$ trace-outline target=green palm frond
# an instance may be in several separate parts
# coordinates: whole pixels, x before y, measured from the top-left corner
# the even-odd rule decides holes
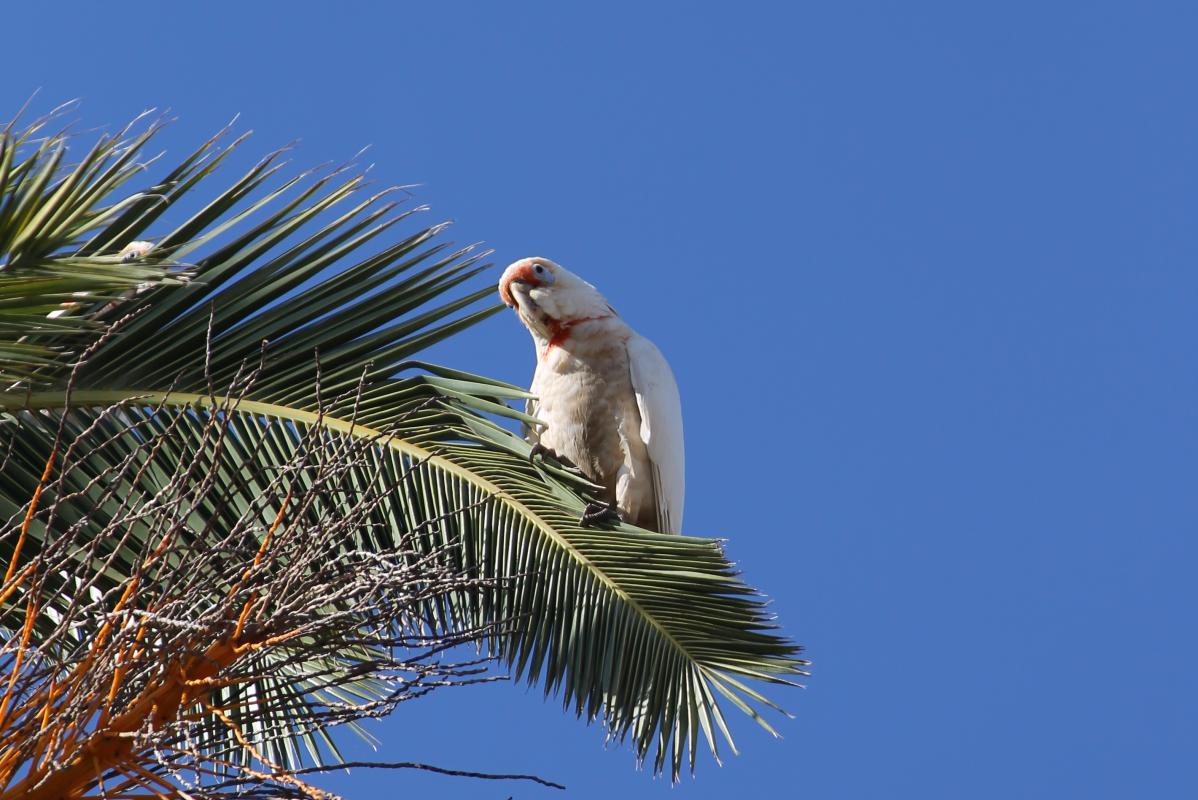
[[[54,535],[54,527],[106,514],[107,504],[155,497],[173,462],[196,459],[221,485],[226,500],[194,512],[187,526],[198,535],[252,513],[261,525],[279,510],[261,497],[269,476],[318,430],[326,437],[368,441],[352,477],[326,498],[331,507],[351,508],[368,492],[386,493],[353,546],[386,547],[414,534],[430,552],[450,553],[451,567],[486,580],[424,608],[427,625],[443,629],[495,628],[489,644],[519,674],[562,696],[567,707],[588,720],[602,719],[616,738],[631,738],[641,759],[655,749],[654,766],[677,775],[705,740],[714,754],[722,737],[732,743],[719,701],[728,701],[771,730],[755,708],[771,704],[753,684],[787,682],[804,671],[797,647],[780,637],[758,594],[739,579],[716,540],[651,533],[625,525],[610,529],[581,528],[577,521],[591,486],[563,469],[528,461],[529,446],[492,417],[522,418],[504,402],[527,396],[522,390],[496,381],[410,360],[421,350],[494,314],[501,306],[477,307],[494,289],[462,290],[483,268],[480,253],[438,242],[443,225],[418,231],[379,246],[380,237],[410,215],[347,169],[279,181],[275,153],[155,242],[156,264],[190,264],[188,285],[149,285],[114,302],[96,290],[77,314],[98,333],[108,331],[74,372],[71,398],[64,396],[77,332],[34,326],[19,331],[21,342],[54,357],[21,367],[39,381],[0,396],[0,517],[9,520],[0,534],[0,559],[9,563],[22,521],[62,428],[89,445],[97,475],[137,447],[139,424],[172,431],[170,441],[120,490],[90,484],[84,472],[55,490],[57,520],[34,513],[18,563],[28,563]],[[157,183],[116,203],[84,241],[70,240],[76,259],[101,259],[149,231],[149,226],[223,158],[214,138]],[[306,700],[258,688],[297,725],[263,728],[261,743],[280,763],[295,764],[312,739],[297,740]],[[227,421],[233,445],[208,454],[199,433],[214,414]],[[135,532],[107,568],[119,571],[145,543]],[[232,386],[246,386],[244,399],[227,407]],[[5,342],[19,343],[0,330],[0,364],[6,365]]]
[[[140,287],[180,282],[184,276],[161,258],[131,264],[118,257],[119,250],[135,237],[114,227],[135,206],[152,207],[161,203],[153,194],[136,193],[108,202],[121,186],[146,168],[133,159],[158,128],[153,125],[135,135],[132,124],[116,135],[101,137],[83,159],[72,165],[65,163],[70,138],[62,132],[36,140],[35,135],[56,118],[53,114],[14,134],[10,127],[0,132],[0,291],[0,386],[32,379],[57,363],[61,369],[70,353],[103,329],[94,319],[61,311],[78,305],[84,296],[92,303],[115,301]],[[57,349],[41,342],[50,338],[63,343]]]

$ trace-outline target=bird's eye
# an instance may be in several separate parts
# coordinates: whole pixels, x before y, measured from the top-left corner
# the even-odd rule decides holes
[[[535,264],[534,267],[534,271],[538,274],[544,274],[545,270],[542,264]]]

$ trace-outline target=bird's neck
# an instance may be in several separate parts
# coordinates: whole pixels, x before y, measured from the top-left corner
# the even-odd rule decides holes
[[[571,337],[577,327],[589,323],[611,319],[615,315],[608,313],[578,317],[564,320],[548,319],[545,326],[545,335],[543,339],[543,345],[540,349],[542,358],[546,356],[554,347],[562,347]]]

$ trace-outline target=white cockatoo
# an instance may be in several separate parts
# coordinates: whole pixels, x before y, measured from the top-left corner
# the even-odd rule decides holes
[[[115,257],[122,263],[130,263],[142,259],[150,253],[154,246],[151,242],[138,240],[127,244]],[[54,319],[71,313],[80,306],[79,302],[62,303],[59,308],[47,314],[47,318]],[[147,282],[138,285],[136,291],[126,294],[127,297],[152,287],[152,283]],[[77,297],[88,297],[89,292],[83,291],[72,293]]]
[[[677,533],[681,530],[684,496],[684,441],[679,393],[671,369],[657,347],[626,324],[595,287],[546,258],[535,257],[518,260],[505,269],[498,287],[503,302],[514,309],[534,340],[538,362],[530,390],[536,398],[529,402],[528,413],[542,422],[526,432],[536,452],[547,452],[573,465],[605,490],[606,507],[589,507],[583,518],[584,525],[617,514],[626,521],[658,532]]]

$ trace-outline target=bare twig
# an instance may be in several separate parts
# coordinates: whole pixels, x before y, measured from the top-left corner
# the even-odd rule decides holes
[[[380,519],[393,517],[407,484],[425,479],[427,461],[384,459],[386,437],[354,437],[236,412],[260,370],[238,371],[222,395],[210,382],[208,408],[130,402],[110,407],[15,413],[46,435],[8,441],[15,464],[37,457],[56,466],[40,483],[53,489],[0,527],[0,543],[12,542],[38,525],[40,550],[27,558],[16,552],[0,592],[0,622],[8,626],[17,607],[22,608],[21,635],[0,643],[5,718],[0,727],[0,800],[115,796],[141,790],[163,797],[328,797],[299,779],[333,767],[284,768],[285,743],[345,723],[382,716],[430,691],[502,679],[482,672],[482,661],[445,661],[448,649],[495,633],[439,617],[451,596],[484,588],[480,581],[451,567],[453,544],[440,529],[455,515],[486,501],[463,497],[458,505],[424,517],[396,540],[358,544]],[[525,780],[562,788],[535,776],[473,772],[411,762],[360,762],[336,767],[418,769],[465,778]],[[278,469],[246,476],[229,470],[269,453]],[[358,407],[361,389],[331,400],[341,411]],[[32,449],[37,441],[54,443],[55,461]],[[253,501],[234,504],[232,488]],[[444,546],[429,548],[429,536],[445,539]],[[234,484],[254,480],[253,492]]]
[[[355,761],[333,766],[310,767],[293,771],[293,775],[301,775],[328,772],[341,769],[416,769],[445,775],[493,780],[517,780],[530,781],[553,789],[566,790],[565,786],[533,775],[517,774],[486,773],[473,771],[455,770],[417,762],[369,762]]]

